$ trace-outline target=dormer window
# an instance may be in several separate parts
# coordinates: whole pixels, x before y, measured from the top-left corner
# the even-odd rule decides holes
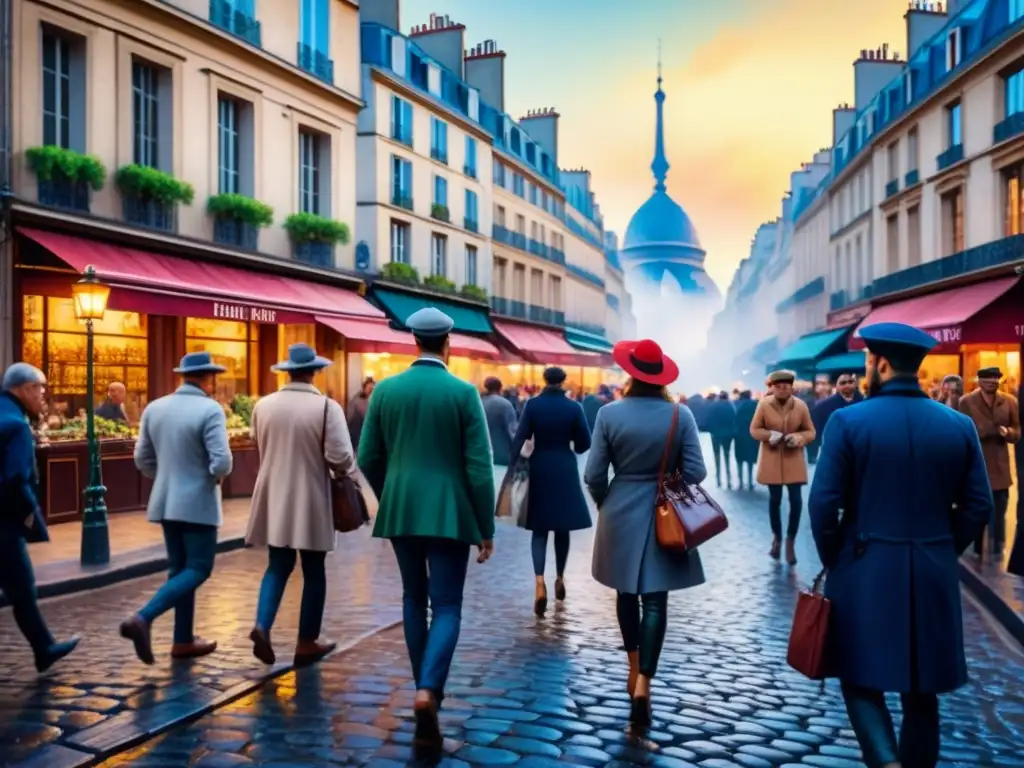
[[[954,28],[948,32],[946,43],[946,68],[947,72],[951,71],[961,64],[962,56],[962,30],[959,28]]]
[[[905,103],[908,105],[913,102],[914,98],[915,73],[912,69],[908,69],[904,74],[904,95]]]
[[[875,129],[875,110],[873,109],[867,112],[865,123],[865,136],[868,137],[874,133]]]

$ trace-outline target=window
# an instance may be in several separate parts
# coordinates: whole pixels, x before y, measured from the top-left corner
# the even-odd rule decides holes
[[[1010,0],[1009,5],[1009,21],[1012,23],[1024,17],[1024,0]]]
[[[473,178],[477,178],[477,143],[475,139],[467,135],[465,138],[465,158],[464,173]]]
[[[955,28],[949,31],[946,41],[946,71],[948,72],[954,69],[960,64],[962,57],[962,33],[960,28]]]
[[[506,209],[502,206],[496,206],[495,213],[495,223],[499,226],[504,228],[506,225]]]
[[[161,134],[160,127],[160,101],[159,86],[160,74],[157,67],[142,61],[134,61],[132,70],[133,106],[133,157],[136,164],[157,168],[161,166],[159,154]]]
[[[546,190],[542,190],[541,195],[541,206],[544,211],[550,212],[551,208],[551,198]]]
[[[410,231],[410,227],[408,223],[392,219],[390,229],[391,241],[390,245],[391,249],[391,262],[410,264],[410,256],[408,248]]]
[[[959,188],[942,196],[941,200],[942,212],[942,220],[943,256],[949,256],[964,250],[964,201],[963,190]]]
[[[220,194],[229,193],[239,193],[239,132],[238,125],[239,119],[237,103],[232,99],[221,96],[218,102],[219,159],[218,164],[219,190]]]
[[[210,2],[210,20],[216,25],[244,39],[255,46],[261,46],[261,31],[259,23],[255,19],[255,0],[222,0],[218,2]]]
[[[904,74],[904,96],[905,104],[910,105],[913,101],[916,82],[915,72],[911,69],[907,69]]]
[[[888,147],[887,153],[888,157],[888,180],[890,181],[897,180],[899,177],[898,142],[893,142]]]
[[[435,205],[443,206],[447,208],[448,204],[448,188],[447,181],[443,176],[434,175],[434,199],[433,201]]]
[[[300,0],[300,40],[301,44],[326,55],[329,51],[329,30],[330,26],[329,7],[329,0]]]
[[[1024,234],[1024,163],[1018,163],[1017,165],[1003,172],[1005,200],[1004,236]]]
[[[921,263],[921,232],[920,207],[916,205],[908,209],[907,214],[907,236],[908,268]]]
[[[899,218],[898,214],[890,215],[886,220],[886,236],[887,266],[889,274],[899,271],[900,267],[899,250]]]
[[[466,263],[465,268],[465,283],[469,285],[478,285],[477,269],[478,265],[477,263],[478,251],[477,247],[472,245],[466,245],[465,254]]]
[[[432,233],[431,238],[431,275],[445,277],[447,276],[447,238],[442,235],[436,233]]]
[[[447,163],[448,159],[448,124],[432,115],[431,120],[431,158],[443,163]]]
[[[538,205],[538,190],[537,186],[531,183],[532,184],[528,184],[529,192],[529,202],[534,205]]]
[[[392,95],[391,138],[413,147],[413,113],[411,103]]]
[[[506,187],[506,177],[505,166],[496,158],[493,159],[493,167],[494,185],[504,188]]]
[[[1005,116],[1008,117],[1024,112],[1024,67],[1023,67],[1005,78]],[[1024,0],[1019,1],[1024,5]]]
[[[520,235],[525,235],[526,231],[526,221],[524,215],[516,215],[516,230]]]
[[[397,156],[392,155],[392,204],[412,210],[413,206],[412,195],[412,163]]]
[[[478,208],[478,197],[475,191],[467,189],[465,192],[465,228],[472,231],[477,231],[479,221]]]
[[[954,147],[962,144],[962,107],[959,101],[947,107],[947,129],[948,147]]]
[[[84,87],[84,43],[55,29],[45,28],[42,36],[43,124],[43,144],[56,146],[81,152],[85,152]]]
[[[524,179],[522,175],[514,172],[512,176],[513,184],[513,193],[521,197],[525,197],[524,188]]]
[[[229,403],[237,395],[251,395],[257,393],[257,383],[259,378],[258,357],[259,324],[215,319],[186,318],[186,353],[205,351],[209,352],[215,363],[226,368],[226,372],[217,375],[215,397],[221,403]]]
[[[913,171],[918,169],[918,129],[915,127],[908,132],[907,139],[907,164],[908,172]]]
[[[323,135],[302,129],[299,134],[299,208],[301,212],[321,215],[325,215],[326,207],[321,199],[321,177],[322,167],[321,146],[323,139]]]

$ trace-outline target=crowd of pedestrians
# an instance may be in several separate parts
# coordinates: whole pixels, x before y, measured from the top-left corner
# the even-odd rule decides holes
[[[404,631],[415,687],[415,744],[436,751],[442,744],[438,715],[461,628],[463,596],[473,546],[482,565],[494,551],[495,515],[522,471],[530,478],[517,523],[529,533],[536,585],[533,608],[540,618],[548,610],[547,551],[554,545],[554,600],[567,601],[566,568],[572,533],[593,525],[585,492],[599,508],[592,558],[594,580],[614,591],[633,726],[652,724],[651,689],[667,627],[668,593],[705,583],[700,553],[667,548],[656,533],[655,510],[662,502],[665,464],[689,488],[707,478],[699,433],[710,433],[717,487],[733,488],[733,459],[740,489],[753,490],[753,465],[758,483],[767,487],[772,557],[794,565],[806,484],[810,524],[819,556],[828,572],[824,594],[833,603],[827,645],[827,676],[839,678],[850,718],[868,766],[935,766],[939,751],[938,695],[964,685],[966,677],[956,560],[968,546],[999,556],[1006,544],[1005,520],[1014,459],[1020,469],[1021,402],[999,388],[1004,374],[994,367],[978,371],[978,389],[966,395],[959,377],[947,377],[933,393],[922,389],[917,372],[935,340],[910,326],[883,324],[864,328],[866,399],[854,371],[817,383],[809,398],[795,392],[796,373],[776,370],[758,399],[748,390],[679,399],[668,393],[680,370],[654,341],[619,342],[612,355],[629,379],[624,387],[569,395],[563,369],[544,370],[545,387],[524,394],[488,378],[482,391],[448,373],[450,317],[430,307],[407,318],[419,355],[407,371],[379,382],[367,379],[347,410],[313,386],[314,375],[332,363],[306,344],[295,344],[273,370],[289,377],[286,386],[256,403],[250,426],[261,459],[245,541],[268,552],[250,637],[254,656],[268,665],[278,660],[271,633],[287,582],[299,562],[304,580],[294,662],[312,664],[336,648],[321,636],[327,583],[326,557],[337,545],[337,478],[352,480],[373,520],[373,536],[389,540],[402,578]],[[220,368],[206,351],[186,354],[176,371],[183,380],[177,391],[148,405],[142,417],[134,461],[154,482],[147,517],[162,526],[170,566],[167,582],[119,628],[143,663],[155,663],[149,628],[158,617],[174,610],[173,658],[192,658],[213,653],[218,644],[194,634],[195,593],[211,574],[222,515],[220,485],[233,469],[224,412],[212,396]],[[42,672],[74,649],[78,639],[56,642],[39,613],[26,542],[46,540],[46,524],[39,510],[31,423],[42,407],[46,382],[41,370],[20,362],[4,373],[0,400],[0,480],[5,508],[0,524],[0,585]],[[883,696],[887,691],[902,695],[903,723],[897,736]],[[1015,545],[1009,570],[1024,573],[1024,553]],[[499,490],[494,486],[494,464],[508,468]],[[111,408],[119,407],[116,388],[107,394]]]

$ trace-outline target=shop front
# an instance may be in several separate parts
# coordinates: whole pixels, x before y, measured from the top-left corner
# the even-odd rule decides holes
[[[112,382],[125,385],[124,421],[97,420],[108,508],[112,513],[144,507],[151,484],[134,469],[134,434],[147,403],[174,390],[179,381],[173,370],[185,352],[206,351],[228,371],[218,377],[215,396],[227,413],[235,466],[223,489],[226,498],[251,495],[259,460],[247,430],[254,399],[277,390],[284,381],[269,366],[286,355],[287,345],[302,340],[338,362],[317,377],[316,386],[337,399],[345,398],[345,338],[317,320],[321,317],[355,317],[383,322],[383,313],[352,290],[230,266],[202,262],[46,231],[18,228],[16,244],[14,344],[22,359],[42,369],[49,378],[47,420],[40,427],[40,471],[45,513],[51,522],[77,518],[81,513],[83,483],[87,475],[87,448],[84,440],[87,381],[86,333],[75,314],[70,288],[88,264],[111,289],[105,317],[94,324],[94,376],[98,406]]]
[[[609,383],[609,370],[612,365],[610,355],[600,352],[575,348],[560,333],[545,327],[497,320],[493,323],[498,334],[508,348],[513,351],[518,360],[506,362],[504,376],[498,375],[506,386],[515,386],[521,389],[529,387],[543,387],[543,369],[552,366],[562,367],[566,373],[565,387],[574,392],[595,392],[602,383]]]
[[[1015,394],[1021,382],[1021,351],[1024,340],[1024,282],[1018,277],[1003,277],[875,307],[860,323],[859,328],[883,322],[900,322],[915,326],[931,334],[939,342],[922,365],[919,375],[923,387],[927,390],[937,386],[945,375],[957,374],[963,377],[968,392],[975,387],[977,373],[981,368],[997,366],[1004,372],[1003,390]],[[855,333],[850,342],[851,349],[864,349],[863,340]]]
[[[852,351],[838,354],[823,358],[815,365],[815,373],[819,375],[828,375],[833,382],[842,374],[854,374],[860,377],[865,376],[865,351]]]

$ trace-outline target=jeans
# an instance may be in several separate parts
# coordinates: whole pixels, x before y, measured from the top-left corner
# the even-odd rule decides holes
[[[325,552],[315,551],[300,551],[303,582],[298,637],[299,641],[315,642],[321,634],[326,595]],[[268,549],[268,565],[260,585],[256,624],[258,628],[269,634],[278,611],[288,581],[295,567],[297,550],[271,546]]]
[[[726,481],[727,485],[731,485],[731,469],[730,456],[733,439],[732,435],[719,436],[712,434],[711,439],[714,457],[716,478],[717,485],[721,485],[721,468],[724,463]]]
[[[535,575],[543,577],[546,566],[546,553],[548,537],[548,531],[533,531],[531,543],[531,551]],[[556,573],[559,578],[563,576],[568,556],[570,545],[570,531],[554,531],[554,545],[556,565]]]
[[[802,484],[789,484],[787,485],[769,485],[769,510],[771,530],[775,538],[782,538],[781,510],[783,486],[787,489],[789,504],[789,513],[786,537],[794,540],[798,532],[802,510]]]
[[[39,609],[36,595],[34,571],[29,555],[26,541],[14,526],[5,524],[0,527],[0,590],[5,596],[12,608],[12,612],[17,626],[37,656],[47,650],[55,642]]]
[[[638,651],[639,659],[639,673],[651,679],[655,676],[667,628],[667,592],[657,592],[640,595],[621,593],[617,593],[616,612],[626,652]]]
[[[939,760],[940,738],[938,700],[936,695],[907,693],[901,695],[903,718],[898,740],[895,733],[891,715],[881,692],[843,683],[842,691],[850,721],[861,748],[864,762],[869,768],[877,768],[898,761],[906,768],[934,768]]]
[[[418,690],[430,690],[439,702],[443,699],[444,688],[461,629],[463,595],[469,559],[470,544],[456,540],[430,537],[405,536],[391,539],[403,584],[403,627],[414,680]],[[428,626],[428,606],[432,617]]]
[[[812,465],[816,464],[820,451],[821,444],[819,440],[815,440],[806,445],[806,455],[808,463]]]
[[[747,487],[751,489],[753,488],[753,474],[754,464],[749,462],[741,462],[737,461],[738,478],[740,486],[742,487],[745,475],[747,479]]]
[[[1005,519],[1009,501],[1009,490],[993,490],[994,506],[994,511],[986,527],[989,539],[989,551],[993,554],[998,554],[1002,552],[1005,545],[1006,528]],[[978,555],[982,554],[985,534],[985,528],[974,542],[974,552]]]
[[[169,564],[169,579],[137,614],[149,624],[170,609],[175,608],[173,639],[174,644],[186,644],[194,642],[195,591],[212,575],[217,542],[217,526],[173,521],[163,521],[162,525]]]

